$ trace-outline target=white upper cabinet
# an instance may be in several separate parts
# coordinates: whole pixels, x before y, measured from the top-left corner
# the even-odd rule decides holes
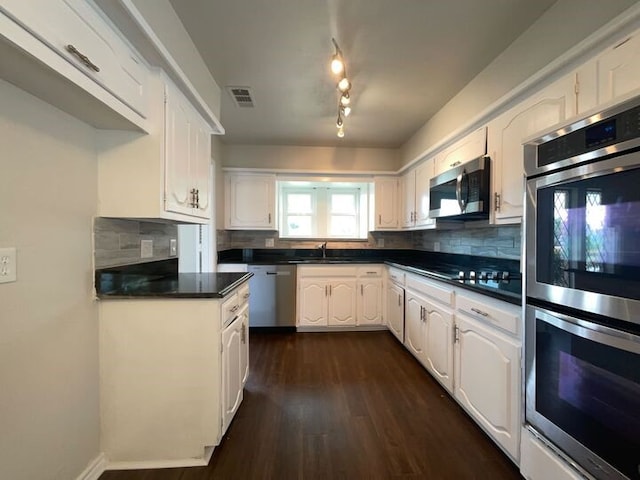
[[[626,38],[606,50],[595,58],[597,81],[597,104],[610,102],[640,88],[640,32]]]
[[[1,0],[0,6],[1,35],[10,43],[38,60],[138,126],[146,127],[144,120],[149,115],[148,81],[148,69],[142,58],[133,51],[120,35],[98,12],[94,7],[84,0]],[[99,127],[108,126],[110,120],[106,120],[103,126],[95,111],[95,103],[83,102],[82,98],[59,89],[58,80],[35,70],[23,59],[15,58],[15,69],[30,67],[22,73],[23,79],[17,83],[55,105]],[[47,97],[46,88],[48,82],[51,91]],[[11,69],[6,69],[7,75],[12,75]],[[33,77],[40,77],[41,85]]]
[[[210,218],[210,172],[211,130],[205,122],[177,89],[169,82],[166,86],[165,99],[165,143],[166,167],[165,210],[172,212],[205,218]]]
[[[227,173],[225,180],[225,228],[230,229],[263,230],[276,230],[275,204],[276,196],[276,176],[271,174]]]
[[[434,177],[444,172],[483,155],[486,153],[487,133],[486,127],[481,128],[459,140],[441,152],[434,161]]]
[[[399,214],[400,210],[399,205],[399,179],[396,177],[374,177],[374,184],[375,205],[374,218],[374,230],[396,230],[399,226]]]
[[[488,126],[488,153],[492,160],[492,178],[493,194],[491,200],[492,207],[491,220],[495,223],[519,223],[522,217],[524,192],[523,140],[568,118],[575,115],[575,75],[568,75],[545,88],[491,121]]]
[[[435,226],[435,219],[429,218],[429,182],[433,176],[434,162],[434,158],[430,158],[420,163],[416,168],[405,173],[401,178],[401,200],[400,209],[401,227],[405,228],[420,227],[427,228]]]
[[[211,129],[186,99],[166,77],[159,73],[150,77],[150,87],[152,101],[150,130],[149,134],[115,131],[100,131],[97,136],[98,150],[98,179],[99,215],[110,217],[160,219],[192,223],[206,223],[211,217],[211,176],[210,169]]]

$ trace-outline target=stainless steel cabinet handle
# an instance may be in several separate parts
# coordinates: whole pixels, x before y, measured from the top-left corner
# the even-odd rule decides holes
[[[495,192],[494,195],[494,210],[500,212],[501,208],[501,194],[500,194],[497,192]]]
[[[328,296],[328,285],[325,285],[325,296]]]
[[[361,297],[363,294],[363,285],[362,284],[360,289],[361,291]]]
[[[234,305],[230,310],[231,312],[235,312],[239,309],[239,305]]]
[[[68,51],[80,59],[83,64],[96,72],[100,72],[100,68],[92,62],[87,56],[83,54],[78,50],[71,43],[66,46],[67,51]]]
[[[381,215],[382,214],[379,214],[379,218],[378,223],[380,225],[382,224]]]
[[[329,294],[331,297],[332,293],[332,285],[329,285]]]
[[[271,224],[271,213],[269,213],[268,216],[268,223]]]
[[[451,162],[450,167],[454,167],[459,165],[462,163],[459,161],[457,161],[452,163]]]
[[[488,317],[489,315],[488,313],[478,309],[474,307],[470,309],[472,310],[472,311],[484,317]]]
[[[402,295],[398,294],[398,306],[401,306],[401,296]]]

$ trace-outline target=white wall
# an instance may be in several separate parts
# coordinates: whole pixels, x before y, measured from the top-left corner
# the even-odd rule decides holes
[[[184,27],[168,0],[132,0],[136,7],[140,12],[172,56],[178,63],[193,85],[215,115],[220,119],[220,89],[209,71]]]
[[[401,166],[407,165],[418,158],[445,138],[466,124],[474,117],[572,47],[584,39],[600,27],[637,2],[637,0],[559,0],[527,30],[414,134],[401,148]]]
[[[99,455],[98,350],[97,308],[92,298],[92,218],[96,211],[97,171],[93,129],[18,89],[0,80],[0,247],[18,247],[18,282],[0,285],[0,478],[15,480],[74,479]]]
[[[298,146],[253,145],[223,145],[223,167],[231,167],[306,170],[340,172],[344,173],[369,171],[384,172],[397,171],[399,155],[398,149]]]

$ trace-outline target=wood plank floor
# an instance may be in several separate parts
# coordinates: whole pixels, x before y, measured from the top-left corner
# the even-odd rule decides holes
[[[245,391],[244,401],[221,444],[216,450],[208,466],[159,470],[107,471],[99,480],[150,480],[261,479],[267,480],[314,479],[520,479],[519,471],[485,435],[446,392],[388,332],[257,334],[251,332],[251,372]]]

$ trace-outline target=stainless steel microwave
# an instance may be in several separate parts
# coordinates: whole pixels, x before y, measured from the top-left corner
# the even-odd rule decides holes
[[[489,218],[490,172],[490,158],[486,156],[481,156],[445,172],[431,179],[430,184],[430,208],[429,215],[433,218],[445,218],[453,220],[480,220]]]

